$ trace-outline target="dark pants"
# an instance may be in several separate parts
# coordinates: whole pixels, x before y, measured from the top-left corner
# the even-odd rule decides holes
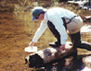
[[[59,32],[55,29],[55,26],[51,23],[53,22],[48,21],[47,24],[50,30],[56,39],[57,39],[56,43],[59,47],[61,45],[60,42],[61,44],[60,40],[60,36]]]
[[[73,43],[73,48],[78,48],[76,47],[80,48],[83,48],[91,51],[91,45],[90,45],[87,43],[82,42],[81,39],[80,31],[74,34],[69,34],[69,35],[71,39],[72,45]],[[60,43],[61,36],[58,31],[57,31],[55,27],[52,23],[53,22],[48,21],[48,23],[47,24],[50,30],[56,38],[58,40],[56,42],[58,43],[56,44],[60,46],[61,44],[60,45],[61,41]],[[65,25],[64,27],[66,28]]]

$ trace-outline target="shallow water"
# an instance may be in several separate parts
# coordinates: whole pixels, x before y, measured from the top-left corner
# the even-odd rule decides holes
[[[40,21],[36,21],[32,22],[31,19],[31,15],[30,17],[31,12],[24,12],[14,13],[4,12],[0,12],[0,70],[3,71],[32,71],[31,68],[30,68],[23,63],[25,63],[24,58],[25,57],[29,54],[24,51],[24,48],[28,46],[29,42],[31,41],[33,36],[35,32],[39,26]],[[86,55],[91,54],[91,52],[84,49],[80,49],[79,47],[78,51],[78,55],[76,59],[76,55],[74,56],[73,54],[73,60],[69,61],[72,63],[65,64],[65,59],[68,60],[66,59],[68,58],[63,58],[53,63],[47,64],[44,68],[46,69],[40,69],[35,71],[81,71],[81,69],[84,69],[84,65],[85,66],[83,62],[82,63],[82,58]],[[51,42],[53,42],[55,39],[51,33],[50,34],[49,30],[48,28],[40,39],[38,43],[36,44],[39,48],[39,50],[48,47],[48,43]],[[86,41],[91,43],[91,34],[83,33],[82,36],[82,40]],[[69,56],[68,59],[70,60]],[[69,66],[66,66],[67,65]]]

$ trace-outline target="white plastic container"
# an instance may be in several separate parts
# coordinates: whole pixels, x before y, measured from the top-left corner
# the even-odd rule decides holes
[[[25,48],[25,52],[31,52],[29,53],[33,52],[37,52],[37,46],[34,46],[32,47],[29,46]]]

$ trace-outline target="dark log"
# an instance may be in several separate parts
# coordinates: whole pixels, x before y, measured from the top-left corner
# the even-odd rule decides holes
[[[25,61],[26,63],[29,62],[29,67],[37,67],[35,68],[43,66],[45,64],[53,61],[61,58],[74,53],[78,51],[77,50],[72,48],[72,46],[68,45],[71,43],[67,43],[66,48],[66,50],[62,52],[60,52],[60,48],[59,47],[57,48],[49,47],[45,49],[39,51],[31,54],[25,58]]]

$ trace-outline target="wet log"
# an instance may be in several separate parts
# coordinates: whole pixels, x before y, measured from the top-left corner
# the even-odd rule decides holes
[[[29,67],[33,67],[37,68],[43,66],[45,64],[53,61],[61,58],[74,53],[78,51],[77,50],[72,48],[71,44],[69,41],[66,45],[66,50],[62,52],[60,52],[60,48],[59,47],[57,48],[49,47],[45,49],[39,51],[31,54],[26,57],[25,60],[27,64],[29,61]]]

